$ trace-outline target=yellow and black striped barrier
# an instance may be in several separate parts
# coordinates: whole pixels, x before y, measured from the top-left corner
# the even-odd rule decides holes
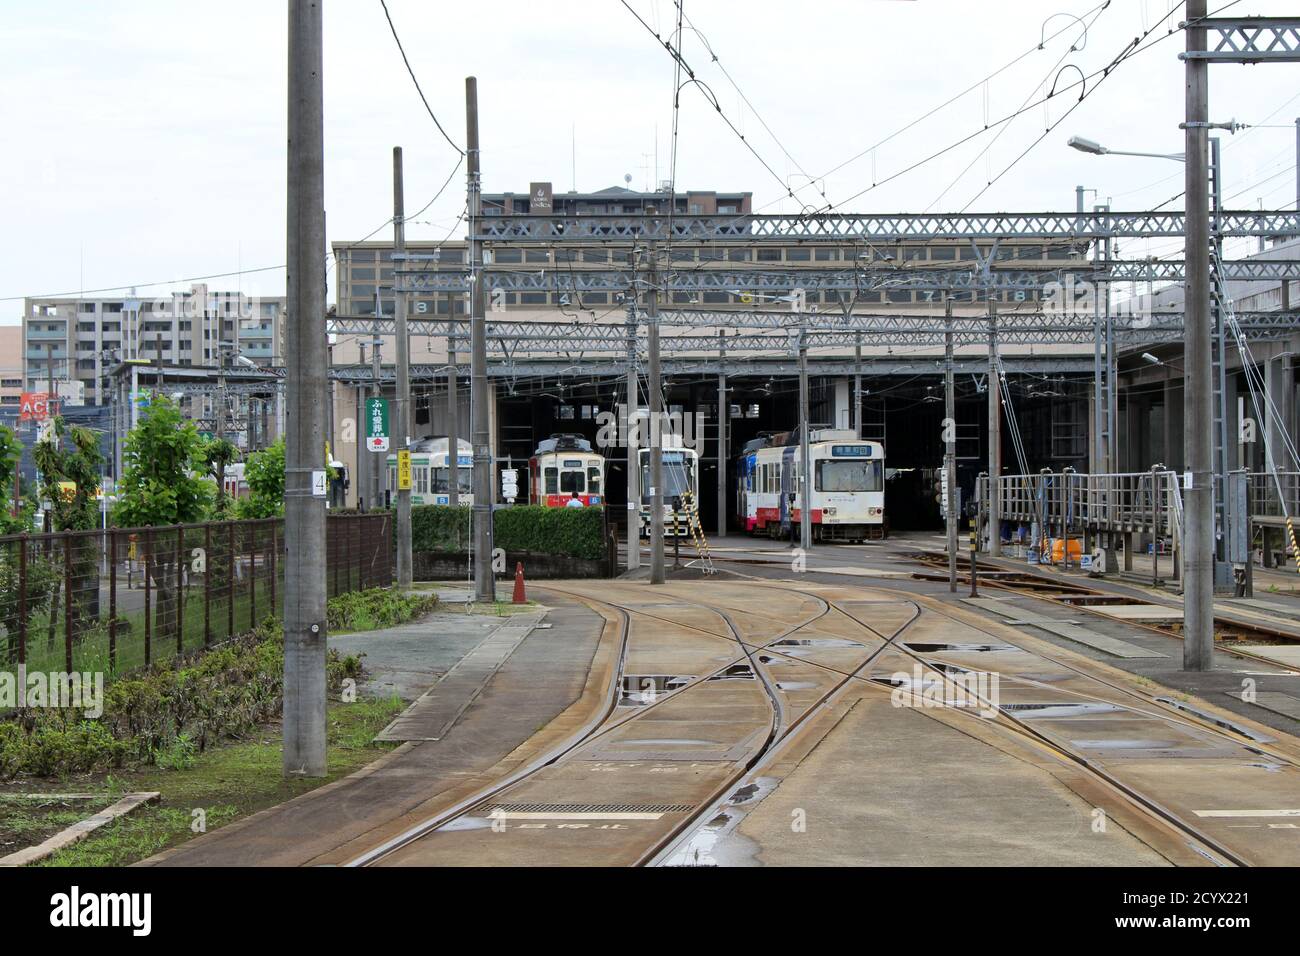
[[[703,570],[706,575],[715,573],[707,540],[704,534],[699,518],[699,513],[694,501],[692,493],[688,490],[682,494],[683,503],[686,507],[687,527],[691,534],[694,545]]]
[[[1287,515],[1285,521],[1287,530],[1290,540],[1294,562],[1298,573],[1300,573],[1300,548],[1297,547],[1297,540],[1296,535],[1291,517]]]

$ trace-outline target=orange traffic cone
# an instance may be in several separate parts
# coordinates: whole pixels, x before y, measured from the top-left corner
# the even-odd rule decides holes
[[[514,587],[512,601],[515,604],[523,604],[527,603],[523,566],[521,562],[517,562]]]

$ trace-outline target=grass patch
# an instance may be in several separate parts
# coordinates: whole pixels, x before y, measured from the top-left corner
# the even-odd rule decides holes
[[[207,832],[288,800],[348,774],[373,761],[396,744],[375,742],[373,738],[405,705],[398,699],[360,699],[354,703],[332,703],[328,713],[328,776],[318,779],[285,779],[281,773],[281,737],[279,723],[264,725],[254,739],[197,753],[183,770],[158,767],[115,773],[93,786],[79,788],[86,792],[104,791],[106,803],[125,792],[158,790],[163,796],[160,804],[139,809],[36,865],[101,867],[129,865],[196,836],[196,811],[202,811]],[[94,811],[77,812],[76,820]]]
[[[103,809],[114,799],[106,794],[94,800],[63,800],[53,799],[31,800],[0,800],[0,856],[37,844],[78,821]]]
[[[437,595],[415,592],[402,592],[390,589],[372,589],[338,595],[329,601],[327,626],[330,634],[338,634],[379,629],[398,625],[422,616],[435,609],[438,603]]]

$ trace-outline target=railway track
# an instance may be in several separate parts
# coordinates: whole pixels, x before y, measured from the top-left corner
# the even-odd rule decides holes
[[[832,722],[816,720],[859,695],[958,698],[981,667],[1002,673],[1001,697],[978,693],[964,706],[947,706],[933,715],[976,736],[992,734],[1055,765],[1082,797],[1086,793],[1171,860],[1231,866],[1296,860],[1222,817],[1201,818],[1190,796],[1162,784],[1157,768],[1175,766],[1202,768],[1226,800],[1259,784],[1247,778],[1263,769],[1281,807],[1287,792],[1300,792],[1300,761],[1257,740],[1168,706],[1063,661],[1021,647],[924,597],[872,589],[817,591],[765,579],[751,584],[711,585],[706,600],[682,585],[651,590],[638,585],[602,586],[598,592],[548,585],[551,589],[596,607],[618,622],[618,664],[600,712],[571,737],[526,766],[358,856],[348,865],[545,864],[689,865],[712,862],[708,848],[738,824],[775,785],[771,769],[823,737]],[[688,669],[662,665],[655,681],[645,674],[648,661],[694,662]],[[937,640],[927,635],[959,633],[967,628],[981,643]],[[912,686],[897,676],[908,667],[924,676]],[[782,612],[755,614],[758,606]]]
[[[411,828],[348,862],[350,866],[383,865],[422,842],[446,833],[461,833],[464,822],[486,819],[505,828],[510,819],[533,819],[551,812],[559,819],[638,819],[646,814],[672,818],[695,807],[672,802],[651,804],[624,799],[594,805],[570,800],[540,804],[534,799],[512,800],[513,791],[533,785],[549,770],[591,760],[578,760],[635,722],[649,723],[674,702],[710,683],[748,678],[761,686],[769,705],[763,725],[753,728],[762,738],[741,749],[743,759],[735,760],[712,790],[723,790],[758,756],[802,719],[788,717],[780,689],[756,656],[771,645],[790,638],[830,612],[825,602],[815,603],[816,612],[781,628],[759,643],[745,639],[732,619],[701,604],[680,602],[714,615],[726,625],[726,634],[679,621],[672,621],[648,610],[559,588],[549,588],[594,605],[603,605],[620,617],[619,662],[603,712],[578,734],[521,770]],[[664,623],[699,635],[707,641],[735,647],[720,665],[685,681],[640,706],[619,713],[619,695],[624,690],[634,619]],[[539,806],[540,810],[517,810],[511,808]],[[647,809],[639,812],[636,807],[684,809]],[[639,849],[634,863],[646,854]],[[562,781],[561,790],[573,782]],[[612,809],[587,809],[593,806]]]

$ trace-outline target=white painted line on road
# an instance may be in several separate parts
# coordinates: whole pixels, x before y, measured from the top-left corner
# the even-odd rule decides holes
[[[1226,818],[1251,817],[1300,817],[1300,809],[1262,809],[1258,810],[1199,810],[1193,812],[1199,817]]]

